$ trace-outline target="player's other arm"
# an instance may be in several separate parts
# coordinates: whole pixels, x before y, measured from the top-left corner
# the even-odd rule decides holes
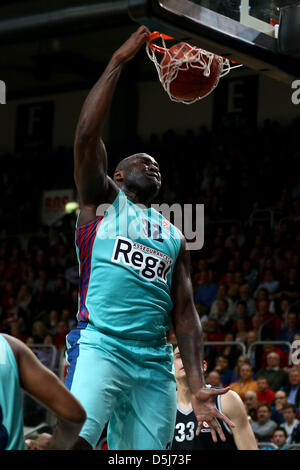
[[[224,442],[226,439],[217,418],[224,420],[229,426],[233,427],[234,425],[229,419],[218,411],[215,405],[215,395],[228,392],[229,387],[222,389],[214,389],[206,388],[203,369],[203,340],[201,323],[194,302],[192,284],[190,274],[190,259],[189,252],[186,248],[186,242],[183,236],[181,242],[181,249],[174,270],[172,285],[172,298],[174,306],[172,314],[173,325],[183,363],[192,397],[192,404],[198,423],[198,427],[196,433],[198,436],[203,421],[207,422],[211,428],[212,439],[216,442],[217,440],[216,431]]]
[[[194,305],[192,285],[190,275],[190,256],[188,250],[186,250],[186,241],[182,237],[181,244],[181,248],[174,270],[172,282],[172,298],[174,306],[172,313],[172,317],[173,325],[178,345],[191,392],[195,393],[201,388],[205,386],[205,381],[203,367],[203,343],[202,328],[198,313]]]
[[[79,194],[80,203],[81,207],[85,207],[95,216],[95,208],[102,202],[112,202],[118,191],[117,187],[107,175],[107,156],[104,144],[101,137],[103,126],[111,106],[112,99],[123,65],[133,58],[148,38],[149,31],[146,27],[142,26],[114,53],[105,70],[86,98],[81,111],[75,134],[74,151],[74,175],[75,181]],[[125,112],[123,117],[126,118]]]
[[[230,391],[221,397],[222,410],[224,414],[234,422],[235,426],[232,430],[234,440],[238,450],[258,450],[258,448],[253,431],[248,419],[245,406],[239,395],[235,391]]]
[[[38,401],[55,413],[57,417],[57,424],[52,437],[41,439],[42,443],[42,447],[49,449],[69,449],[74,443],[77,438],[86,418],[86,414],[83,408],[79,402],[68,390],[55,374],[42,365],[30,349],[22,342],[14,338],[4,335],[8,341],[15,355],[18,364],[21,387]],[[37,442],[37,448],[39,448],[39,442]]]

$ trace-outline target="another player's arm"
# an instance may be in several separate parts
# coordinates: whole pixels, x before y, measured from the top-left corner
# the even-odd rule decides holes
[[[148,38],[149,30],[142,25],[113,55],[101,77],[94,86],[88,95],[83,105],[77,126],[75,135],[74,150],[74,177],[79,194],[80,206],[86,210],[85,219],[95,218],[96,208],[102,202],[112,202],[118,192],[118,188],[115,184],[107,175],[107,156],[104,144],[101,137],[103,125],[110,109],[112,99],[123,65],[133,58]]]
[[[19,374],[21,387],[38,401],[56,414],[57,418],[57,423],[53,435],[46,438],[41,437],[36,440],[36,448],[59,449],[69,449],[74,443],[77,438],[86,418],[86,414],[83,408],[77,399],[73,396],[59,379],[50,370],[43,366],[30,349],[22,342],[14,338],[4,335],[11,347],[15,355],[19,370]],[[41,447],[39,447],[39,441],[41,441]]]
[[[181,249],[174,270],[172,285],[172,298],[174,306],[172,316],[174,329],[192,397],[192,404],[198,423],[198,427],[196,433],[198,436],[203,421],[207,422],[211,428],[212,438],[216,443],[217,439],[216,431],[224,442],[226,439],[217,418],[224,420],[229,426],[233,427],[234,425],[229,419],[218,411],[215,405],[215,395],[228,392],[229,387],[222,389],[214,389],[206,388],[203,369],[203,340],[201,323],[194,302],[192,284],[190,274],[190,259],[189,252],[186,248],[186,242],[183,236],[181,243]]]
[[[231,390],[226,394],[221,397],[222,409],[223,413],[228,417],[234,422],[235,426],[232,430],[234,440],[236,445],[239,450],[258,450],[258,448],[253,431],[248,419],[245,406],[239,395],[235,392]]]

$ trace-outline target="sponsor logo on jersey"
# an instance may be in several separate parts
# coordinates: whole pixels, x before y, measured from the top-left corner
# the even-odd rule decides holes
[[[124,237],[117,237],[114,247],[113,254],[111,260],[115,263],[121,263],[132,267],[138,271],[141,277],[149,281],[153,281],[158,279],[167,284],[167,277],[171,269],[173,259],[160,251],[139,243],[133,241]]]

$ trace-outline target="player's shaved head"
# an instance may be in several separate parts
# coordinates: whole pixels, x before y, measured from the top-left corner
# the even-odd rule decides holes
[[[154,157],[152,157],[145,153],[138,153],[127,157],[123,159],[118,163],[116,168],[115,171],[121,170],[125,170],[128,164],[132,163],[135,159],[140,158],[148,157],[152,159]]]
[[[161,176],[158,163],[156,161],[153,157],[145,153],[137,153],[121,160],[116,167],[114,174],[114,181],[124,192],[134,196],[133,202],[140,202],[148,204],[149,202],[153,200],[158,193],[161,186]]]

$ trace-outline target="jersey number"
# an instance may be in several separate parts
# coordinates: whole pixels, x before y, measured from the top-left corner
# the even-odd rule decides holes
[[[195,424],[192,420],[185,425],[184,423],[177,423],[175,428],[177,432],[175,438],[176,442],[183,442],[184,440],[191,441],[194,439],[195,434],[194,430],[195,428]]]
[[[152,238],[156,241],[161,242],[163,242],[163,238],[161,236],[162,230],[161,226],[157,224],[153,224],[153,229],[154,227],[153,235],[151,232],[151,225],[149,221],[145,219],[142,219],[144,227],[144,234],[145,234],[147,238]]]

